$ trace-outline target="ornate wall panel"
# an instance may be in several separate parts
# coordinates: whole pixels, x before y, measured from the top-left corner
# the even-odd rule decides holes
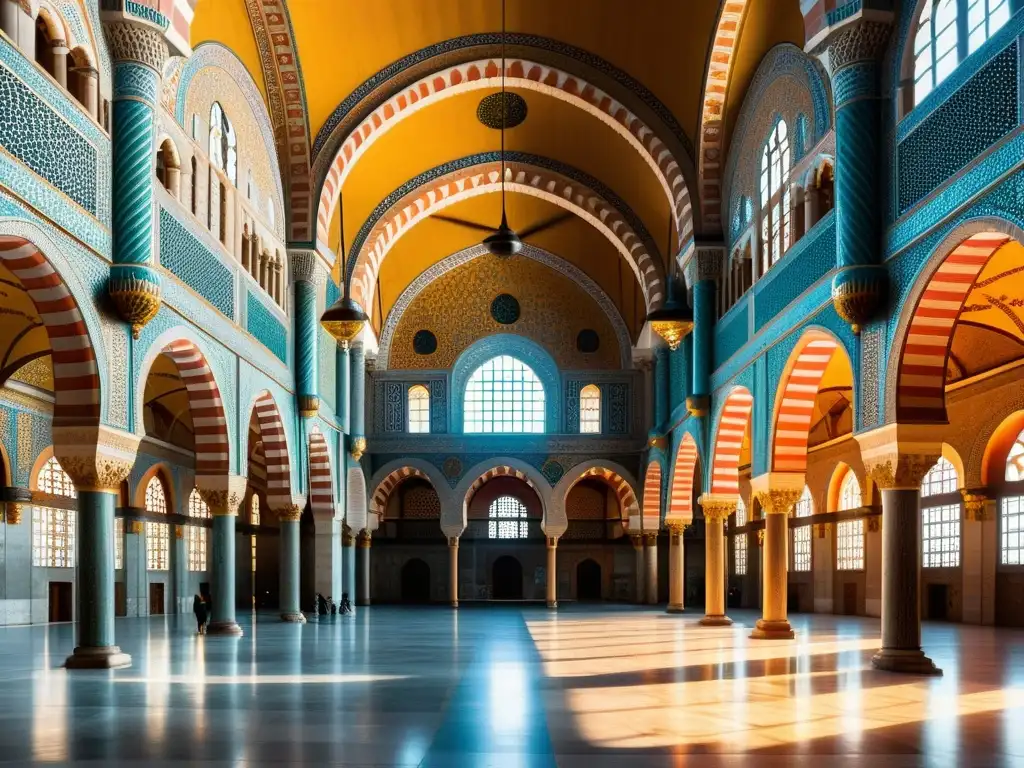
[[[210,250],[206,245],[191,232],[167,209],[161,208],[159,222],[160,263],[228,318],[235,318],[234,275]]]
[[[810,233],[798,241],[783,258],[770,269],[754,286],[755,327],[759,329],[836,266],[836,227],[834,210],[815,226]]]
[[[716,324],[714,332],[714,365],[716,369],[720,366],[741,348],[747,342],[749,334],[749,302],[748,298],[743,298]]]
[[[262,299],[250,290],[247,294],[246,317],[246,330],[264,345],[283,363],[287,363],[288,357],[287,332],[281,320],[264,304]]]

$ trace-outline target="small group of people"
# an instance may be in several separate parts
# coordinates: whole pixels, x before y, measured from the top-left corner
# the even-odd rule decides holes
[[[339,614],[344,615],[353,613],[352,608],[348,593],[346,592],[342,594],[340,603],[336,604],[331,596],[325,598],[321,593],[317,593],[315,611],[320,616],[334,615]]]
[[[205,595],[195,594],[193,602],[193,609],[197,622],[197,630],[198,634],[202,635],[206,634],[207,629],[212,611],[209,602],[209,595]]]

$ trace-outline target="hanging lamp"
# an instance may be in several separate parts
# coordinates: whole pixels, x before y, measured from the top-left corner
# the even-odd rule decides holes
[[[648,314],[647,321],[651,327],[668,345],[671,350],[675,351],[686,336],[693,330],[694,322],[692,312],[686,303],[676,298],[675,276],[677,261],[672,248],[672,213],[670,209],[668,239],[666,252],[671,259],[667,284],[667,298],[664,304]]]
[[[341,209],[341,198],[339,194],[339,257],[342,268],[341,280],[343,295],[322,314],[320,321],[323,328],[340,343],[347,344],[353,341],[360,333],[368,320],[368,316],[356,302],[348,296],[347,268],[343,230],[343,215]]]

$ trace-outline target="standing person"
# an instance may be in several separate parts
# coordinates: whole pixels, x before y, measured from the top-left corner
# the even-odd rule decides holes
[[[208,613],[206,604],[201,596],[197,594],[194,596],[193,605],[193,609],[197,622],[197,630],[198,634],[205,634],[207,619],[208,621]]]

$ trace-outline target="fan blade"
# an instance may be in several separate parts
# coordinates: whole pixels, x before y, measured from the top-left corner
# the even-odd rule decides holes
[[[541,222],[519,233],[519,238],[524,239],[556,226],[576,216],[571,212],[565,212]]]
[[[474,230],[492,233],[495,231],[493,227],[462,219],[438,214],[434,214],[430,218]]]

